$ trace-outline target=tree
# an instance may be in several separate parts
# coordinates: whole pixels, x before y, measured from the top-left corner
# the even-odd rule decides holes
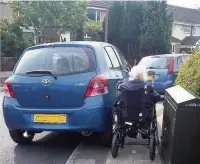
[[[134,58],[139,59],[139,58],[150,54],[165,53],[169,53],[171,48],[171,36],[172,20],[172,16],[167,14],[166,8],[167,6],[166,2],[153,1],[151,2],[135,1],[129,2],[131,1],[122,1],[120,2],[113,2],[110,8],[109,13],[108,38],[108,42],[113,44],[117,46],[127,57],[134,56]]]
[[[33,44],[34,43],[29,42],[24,36],[23,38],[23,33],[21,27],[20,29],[20,25],[21,23],[15,20],[11,19],[2,19],[1,22],[0,26],[1,40],[1,56],[14,57],[19,57],[25,48]]]
[[[16,19],[23,20],[23,24],[22,26],[28,29],[31,27],[33,28],[37,39],[37,43],[39,42],[38,38],[39,35],[44,36],[46,33],[46,29],[51,26],[56,26],[59,30],[60,33],[68,31],[77,31],[75,30],[81,31],[81,28],[83,28],[84,21],[87,19],[86,8],[88,2],[84,1],[14,1],[12,2],[11,3],[11,7],[15,13],[16,17]],[[16,13],[20,13],[18,17]]]
[[[134,2],[127,1],[129,2],[125,2],[124,5],[123,19],[121,19],[120,27],[120,31],[121,37],[124,43],[125,43],[128,45],[129,55],[135,58],[138,58],[139,50],[139,45],[140,29],[140,25],[142,21],[142,6],[143,2]]]
[[[113,2],[113,3],[110,8],[109,10],[108,19],[109,24],[108,25],[108,42],[114,45],[115,45],[120,48],[119,46],[122,41],[120,40],[123,40],[119,37],[121,37],[120,32],[121,19],[123,19],[124,5],[124,3],[122,2]]]
[[[172,17],[171,15],[167,15],[167,10],[166,12],[167,5],[165,1],[157,2],[155,1],[145,2],[143,9],[143,18],[142,23],[140,27],[141,31],[140,40],[140,47],[142,56],[144,56],[152,54],[156,54],[169,53],[171,49],[170,42],[171,44],[171,35],[172,21]]]
[[[90,36],[91,36],[93,41],[100,41],[102,40],[101,35],[103,31],[103,28],[101,23],[100,22],[92,21],[94,20],[90,20],[86,22],[84,26],[84,33],[86,33]]]

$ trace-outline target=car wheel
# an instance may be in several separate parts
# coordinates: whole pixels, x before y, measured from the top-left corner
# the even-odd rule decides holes
[[[110,148],[112,141],[112,126],[108,126],[110,127],[108,128],[107,129],[104,133],[101,134],[101,141],[104,146],[108,147],[109,146]]]
[[[31,143],[34,137],[35,133],[28,133],[25,137],[24,131],[18,130],[9,130],[9,133],[12,140],[16,143],[20,145],[26,145]]]

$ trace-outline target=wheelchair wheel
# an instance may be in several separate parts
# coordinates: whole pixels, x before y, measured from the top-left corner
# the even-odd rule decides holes
[[[119,135],[118,134],[114,134],[112,141],[112,145],[111,149],[112,157],[115,158],[117,157],[119,149]]]
[[[151,135],[150,138],[150,151],[149,155],[151,160],[154,161],[155,159],[156,145],[156,140],[155,135]]]
[[[118,130],[119,120],[119,118],[117,108],[114,108],[112,112],[112,131],[114,132]]]

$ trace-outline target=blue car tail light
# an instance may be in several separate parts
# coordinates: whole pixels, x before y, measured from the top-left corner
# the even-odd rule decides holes
[[[88,87],[86,91],[85,97],[88,97],[102,95],[107,94],[109,92],[108,89],[108,82],[106,76],[102,74],[98,75],[91,79],[91,81],[89,83]]]
[[[4,93],[6,97],[10,97],[15,98],[15,94],[13,88],[12,90],[12,86],[9,80],[6,80],[3,85],[3,87]]]
[[[169,63],[168,74],[173,74],[174,72],[174,56],[171,56],[169,60]]]

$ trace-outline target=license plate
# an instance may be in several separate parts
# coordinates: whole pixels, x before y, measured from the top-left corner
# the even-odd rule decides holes
[[[67,115],[65,114],[34,114],[34,122],[37,123],[59,123],[57,124],[66,123],[67,121]]]
[[[149,75],[148,78],[148,80],[153,80],[154,78],[154,76],[153,75]]]

